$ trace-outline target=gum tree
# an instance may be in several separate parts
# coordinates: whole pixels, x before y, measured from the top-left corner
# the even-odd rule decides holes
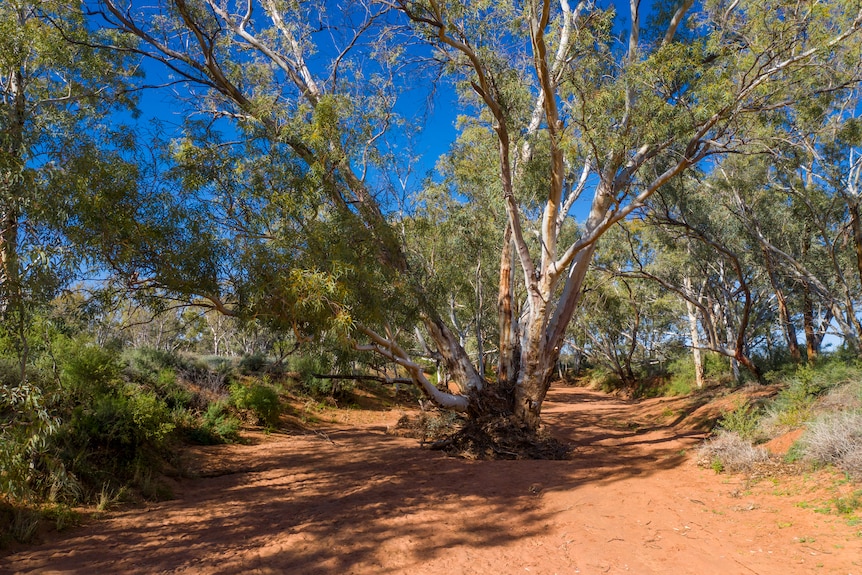
[[[175,0],[150,3],[102,0],[99,22],[138,39],[137,51],[164,64],[212,118],[228,121],[272,166],[262,161],[252,172],[240,170],[238,157],[210,163],[202,141],[186,140],[185,157],[213,169],[191,169],[199,176],[190,183],[223,198],[221,206],[257,185],[254,205],[265,212],[278,194],[288,194],[275,218],[291,211],[290,243],[266,222],[245,229],[263,254],[281,243],[286,266],[246,266],[247,290],[263,302],[282,302],[251,313],[280,315],[289,325],[312,313],[298,304],[310,300],[289,286],[317,277],[329,295],[313,301],[343,320],[357,349],[377,353],[402,366],[433,400],[445,407],[477,413],[488,409],[487,395],[503,396],[512,414],[527,430],[539,427],[542,406],[568,325],[579,306],[585,278],[598,240],[612,226],[637,210],[661,187],[691,167],[747,146],[744,118],[790,105],[802,80],[816,94],[847,85],[827,63],[857,42],[861,8],[856,2],[709,1],[697,6],[688,1],[648,18],[633,0],[626,20],[591,2],[462,3],[433,0],[351,4],[338,16],[328,4],[277,1]],[[406,61],[436,62],[459,89],[464,107],[495,157],[494,178],[488,185],[505,207],[506,223],[499,230],[499,362],[496,382],[488,382],[475,369],[451,327],[414,277],[374,174],[387,168],[380,148],[396,122],[393,107]],[[403,343],[413,321],[420,321],[444,360],[459,392],[444,392],[431,385]],[[235,313],[250,299],[221,292],[222,280],[204,296],[224,312]],[[239,230],[255,216],[221,207],[222,220]],[[394,304],[375,312],[367,294],[389,298]],[[276,167],[289,165],[293,180],[268,178]],[[573,219],[577,205],[586,206],[583,221]],[[210,146],[213,155],[225,146]]]
[[[131,141],[118,122],[105,123],[106,116],[114,112],[128,112],[133,104],[128,87],[136,69],[123,61],[124,54],[98,50],[94,45],[105,40],[105,34],[87,29],[81,4],[68,2],[11,0],[0,5],[0,317],[9,352],[19,360],[21,383],[24,379],[29,352],[28,333],[34,309],[47,304],[61,286],[77,273],[81,260],[79,250],[72,249],[63,231],[76,195],[87,194],[90,189],[112,178],[106,176],[124,169],[117,159],[118,151]]]

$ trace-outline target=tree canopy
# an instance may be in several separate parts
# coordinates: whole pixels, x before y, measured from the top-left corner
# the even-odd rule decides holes
[[[49,230],[136,299],[191,303],[307,341],[323,341],[346,352],[375,354],[396,365],[439,406],[468,412],[509,414],[526,429],[538,429],[543,401],[562,358],[586,355],[632,382],[677,346],[724,355],[737,378],[740,364],[756,379],[778,346],[800,362],[799,324],[809,359],[819,353],[826,333],[836,327],[847,347],[859,351],[862,235],[858,212],[859,152],[858,92],[862,6],[853,0],[791,2],[748,0],[658,3],[649,11],[639,3],[381,1],[348,3],[202,0],[93,0],[64,11],[48,2],[13,3],[4,9],[3,83],[4,295],[7,315],[25,280],[27,242],[17,235],[22,222]],[[453,90],[458,99],[458,135],[431,178],[411,183],[404,179],[416,157],[407,149],[418,97],[432,100],[436,90]],[[183,121],[132,135],[110,111],[131,102],[125,87],[147,83],[127,71],[143,69],[165,79],[160,89]],[[19,129],[25,85],[28,129]],[[428,376],[434,361],[449,384]],[[30,53],[47,60],[33,67]]]

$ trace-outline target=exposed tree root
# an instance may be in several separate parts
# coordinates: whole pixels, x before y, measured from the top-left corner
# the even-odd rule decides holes
[[[428,448],[443,451],[451,456],[477,460],[516,459],[537,459],[556,460],[567,459],[570,451],[569,446],[559,441],[542,431],[535,432],[519,425],[507,414],[495,414],[469,419],[446,412],[425,412],[414,418],[405,416],[398,423],[395,431],[398,435],[417,438]]]

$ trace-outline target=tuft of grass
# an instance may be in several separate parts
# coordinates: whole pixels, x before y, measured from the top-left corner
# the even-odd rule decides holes
[[[826,414],[816,419],[810,423],[800,442],[805,459],[819,465],[833,465],[844,471],[855,478],[862,479],[862,412],[841,412],[832,414]]]
[[[128,488],[124,486],[116,490],[115,490],[105,483],[100,491],[96,505],[96,509],[101,512],[108,511],[127,499],[128,495]]]
[[[46,507],[42,510],[42,516],[47,519],[53,520],[57,531],[62,531],[70,527],[77,525],[80,521],[80,514],[67,505],[61,504],[54,504]]]
[[[698,461],[700,465],[712,468],[718,473],[725,471],[734,472],[742,472],[751,470],[756,464],[769,458],[765,449],[753,446],[751,442],[741,437],[737,432],[727,431],[721,431],[714,437],[706,441],[700,448],[698,452]]]
[[[38,529],[41,517],[37,511],[26,507],[18,507],[13,510],[12,516],[12,522],[9,530],[10,534],[14,540],[20,543],[28,543],[32,542]]]

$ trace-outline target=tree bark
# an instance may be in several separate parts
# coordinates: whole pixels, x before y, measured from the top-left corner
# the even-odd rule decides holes
[[[24,140],[26,121],[25,69],[19,65],[10,74],[8,91],[10,95],[9,123],[2,153],[6,158],[5,165],[0,165],[0,185],[3,189],[0,222],[0,270],[2,285],[0,293],[0,316],[13,330],[19,365],[19,375],[22,382],[26,379],[26,373],[29,350],[27,335],[28,319],[24,299],[19,256],[19,234],[21,222],[20,204],[24,196],[23,177],[24,163]],[[26,23],[25,6],[18,10],[18,22],[22,30]]]
[[[688,318],[691,341],[692,341],[692,357],[694,362],[696,387],[701,390],[704,384],[705,372],[701,354],[701,347],[696,310],[694,305],[690,300],[686,298],[686,306]],[[683,279],[684,287],[687,292],[692,293],[692,286],[690,277],[686,275]]]
[[[801,363],[801,354],[796,335],[796,329],[791,320],[785,295],[779,284],[771,258],[771,255],[766,247],[762,245],[762,253],[764,257],[764,262],[770,282],[775,293],[779,311],[779,316],[791,357],[794,363]]]
[[[450,376],[459,387],[459,391],[463,394],[467,394],[473,391],[481,391],[484,387],[484,380],[478,373],[456,335],[452,332],[441,318],[435,315],[428,315],[425,319],[425,324],[443,359],[447,370]]]
[[[514,388],[517,382],[517,375],[520,368],[520,345],[514,300],[515,279],[514,268],[514,260],[515,256],[511,236],[511,228],[507,225],[505,229],[501,254],[497,308],[499,332],[499,338],[498,383],[508,389]]]
[[[806,340],[806,349],[807,361],[810,366],[817,361],[819,354],[819,345],[814,323],[813,303],[810,292],[810,288],[806,285],[803,285],[803,323]]]
[[[853,233],[857,270],[859,277],[860,283],[862,283],[862,221],[860,221],[860,216],[858,202],[856,201],[849,201],[848,205]]]

